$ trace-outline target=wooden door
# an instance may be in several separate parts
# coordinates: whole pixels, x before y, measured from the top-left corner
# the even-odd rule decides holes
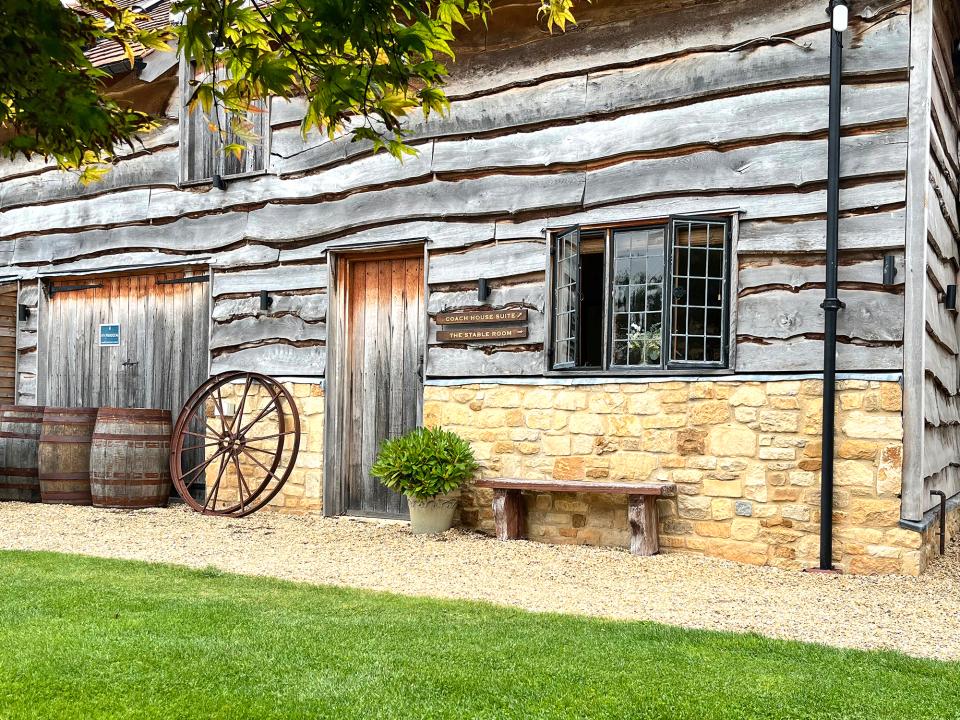
[[[385,488],[369,472],[382,442],[416,427],[421,416],[424,331],[424,266],[422,248],[414,255],[385,256],[343,260],[340,274],[345,282],[345,333],[341,366],[344,376],[339,392],[343,393],[339,406],[342,410],[343,446],[340,450],[345,456],[339,464],[342,484],[341,495],[346,513],[366,516],[403,518],[408,516],[407,499]]]
[[[8,285],[0,286],[0,404],[13,404],[15,400],[15,381],[17,361],[16,341],[17,329],[17,287],[16,282]]]
[[[188,278],[206,279],[205,270],[181,270],[167,272],[105,277],[62,278],[51,282],[41,309],[40,404],[56,406],[137,407],[171,410],[175,418],[190,393],[208,377],[209,283]],[[119,325],[119,344],[100,345],[100,325]]]

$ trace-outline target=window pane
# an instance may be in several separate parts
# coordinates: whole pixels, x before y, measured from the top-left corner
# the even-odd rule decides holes
[[[724,295],[727,244],[727,229],[724,223],[693,221],[675,221],[673,229],[671,295],[671,360],[679,362],[702,362],[717,363],[723,361],[724,325],[726,302]]]
[[[661,362],[664,247],[665,230],[661,228],[616,230],[613,237],[613,293],[615,312],[613,323],[613,365],[632,367],[661,367]]]
[[[574,230],[556,237],[555,255],[554,324],[554,362],[556,366],[571,365],[576,362],[577,317],[578,304],[579,230]]]

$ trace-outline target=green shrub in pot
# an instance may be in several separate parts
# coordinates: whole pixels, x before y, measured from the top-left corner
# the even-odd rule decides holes
[[[460,486],[472,478],[479,468],[469,443],[455,433],[436,428],[417,428],[402,436],[384,441],[370,473],[389,488],[408,497],[411,517],[411,527],[414,533],[431,533],[442,532],[452,527]]]

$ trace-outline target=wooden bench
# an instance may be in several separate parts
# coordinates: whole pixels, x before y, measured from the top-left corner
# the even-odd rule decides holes
[[[497,538],[501,540],[519,539],[524,536],[525,510],[521,491],[615,494],[628,496],[628,519],[631,529],[631,554],[645,556],[655,555],[659,551],[657,498],[676,495],[676,486],[671,483],[641,483],[504,479],[477,480],[476,487],[494,489],[493,508]]]

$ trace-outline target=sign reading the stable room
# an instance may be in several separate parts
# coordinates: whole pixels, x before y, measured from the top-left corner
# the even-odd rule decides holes
[[[101,324],[99,327],[99,345],[103,347],[120,346],[121,342],[121,324]]]
[[[436,323],[442,325],[455,325],[497,323],[504,322],[526,322],[528,315],[527,309],[509,309],[507,310],[475,311],[461,311],[438,314],[435,318]]]
[[[479,340],[494,340],[520,338],[526,338],[528,335],[527,327],[508,327],[500,328],[469,329],[437,332],[437,340],[441,342],[449,342]]]

